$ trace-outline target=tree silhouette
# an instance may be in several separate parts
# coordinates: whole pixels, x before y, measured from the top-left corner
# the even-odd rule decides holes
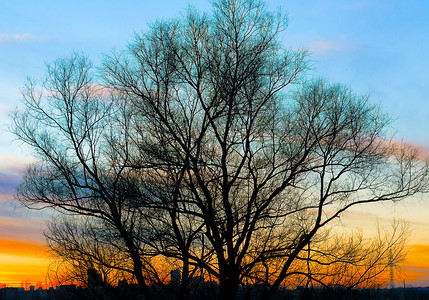
[[[23,91],[24,102],[28,111],[16,113],[14,117],[15,125],[13,130],[18,137],[32,148],[39,163],[29,167],[17,192],[17,199],[28,206],[39,205],[52,208],[63,214],[94,219],[104,229],[98,239],[100,244],[104,235],[113,234],[112,246],[122,247],[126,255],[125,259],[131,262],[132,267],[130,271],[135,277],[145,298],[150,298],[144,270],[144,260],[139,243],[133,236],[139,229],[140,218],[132,218],[138,214],[138,209],[132,206],[133,180],[128,180],[133,172],[125,167],[125,161],[119,160],[113,149],[112,141],[126,143],[127,135],[118,130],[118,122],[127,121],[122,108],[114,104],[115,100],[113,96],[103,95],[93,83],[91,65],[85,57],[75,54],[71,58],[59,60],[48,66],[48,73],[42,85],[42,89],[38,90],[35,82],[29,80]],[[57,227],[51,227],[52,241],[59,237]],[[70,231],[69,241],[76,239],[79,232]],[[66,232],[73,228],[68,226]]]
[[[157,258],[177,262],[181,267],[182,279],[178,297],[184,298],[191,277],[196,274],[219,281],[219,299],[235,299],[240,283],[265,282],[264,300],[272,297],[281,284],[298,276],[316,279],[307,269],[297,271],[296,267],[307,256],[307,264],[313,264],[312,252],[330,259],[337,255],[328,247],[315,248],[312,244],[322,236],[329,241],[327,230],[343,212],[356,205],[384,201],[396,201],[427,189],[428,166],[414,149],[392,142],[388,130],[390,119],[364,95],[356,94],[349,87],[303,76],[308,67],[306,50],[287,50],[278,39],[288,23],[284,15],[267,12],[262,2],[247,0],[220,0],[213,3],[212,15],[201,14],[190,8],[182,18],[154,23],[148,31],[137,36],[127,50],[107,57],[99,74],[100,82],[92,79],[87,61],[79,55],[48,66],[48,76],[39,94],[32,82],[23,91],[27,111],[16,113],[14,131],[18,138],[31,147],[38,159],[38,164],[29,169],[18,192],[18,200],[31,207],[52,207],[61,213],[93,219],[102,228],[100,241],[108,247],[114,247],[132,268],[125,270],[134,276],[146,298],[151,298],[146,282],[152,281],[163,282],[155,263]],[[340,262],[353,264],[355,257],[343,255]],[[116,264],[106,263],[109,267],[118,268]]]

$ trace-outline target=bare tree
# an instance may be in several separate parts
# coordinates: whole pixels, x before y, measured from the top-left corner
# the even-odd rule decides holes
[[[406,249],[405,245],[408,234],[408,227],[406,222],[394,221],[390,230],[385,228],[378,227],[377,234],[371,238],[364,238],[362,233],[355,231],[350,233],[336,234],[331,234],[331,238],[312,241],[306,248],[297,258],[297,264],[292,268],[296,270],[297,279],[301,279],[299,285],[311,286],[316,285],[320,285],[330,287],[338,287],[349,290],[367,288],[383,288],[387,286],[389,282],[389,275],[390,267],[401,263],[405,257],[406,253]]]
[[[79,217],[66,217],[62,216],[60,221],[58,217],[50,223],[46,232],[46,238],[47,244],[54,258],[53,263],[50,268],[51,281],[61,284],[72,282],[88,286],[88,270],[96,270],[100,277],[97,283],[100,287],[106,287],[112,291],[120,279],[129,282],[134,282],[132,266],[128,253],[118,243],[118,238],[113,236],[104,226],[100,226],[95,218]]]
[[[27,206],[34,208],[52,208],[62,214],[78,217],[97,219],[91,223],[103,227],[98,232],[110,236],[112,242],[109,247],[121,247],[121,254],[126,256],[126,261],[131,262],[131,269],[121,269],[129,272],[135,277],[144,296],[150,300],[150,294],[146,282],[149,276],[145,263],[145,248],[134,236],[142,227],[142,219],[138,217],[138,208],[131,203],[134,195],[141,192],[137,186],[135,177],[130,170],[125,168],[128,159],[119,157],[115,150],[116,144],[126,147],[129,138],[126,131],[127,111],[119,105],[115,105],[115,97],[94,82],[90,64],[86,58],[76,53],[71,58],[59,60],[49,65],[47,75],[40,89],[34,81],[29,81],[22,91],[26,111],[17,111],[14,116],[15,125],[12,130],[21,141],[30,146],[37,160],[37,164],[28,169],[17,192],[17,199]],[[80,228],[67,225],[61,231],[54,224],[48,236],[53,250],[69,258],[77,253],[70,248],[60,253],[55,243],[62,243],[61,238],[65,238],[71,248],[81,242],[74,231]],[[93,249],[87,248],[86,258],[90,257]],[[101,265],[118,269],[118,264]],[[86,233],[91,228],[93,235],[95,228],[86,226]],[[102,243],[102,234],[98,238],[98,243]]]
[[[292,92],[287,87],[295,83],[301,83],[302,73],[306,68],[306,52],[285,50],[277,38],[286,23],[284,18],[266,12],[261,1],[215,1],[212,17],[190,10],[183,19],[156,22],[149,31],[139,36],[126,52],[113,55],[105,61],[103,77],[106,85],[114,89],[135,107],[132,124],[139,136],[130,167],[147,170],[171,178],[171,185],[177,187],[177,194],[182,198],[163,208],[175,214],[173,222],[192,218],[192,226],[200,232],[189,241],[196,252],[186,251],[165,254],[181,257],[188,263],[201,268],[220,281],[220,299],[234,299],[239,285],[257,268],[281,260],[280,268],[264,297],[270,298],[283,281],[296,272],[290,268],[300,255],[321,230],[354,205],[375,202],[402,199],[426,188],[427,166],[412,149],[398,148],[391,142],[387,131],[390,120],[377,106],[370,103],[368,98],[338,84],[331,85],[320,79],[312,80]]]
[[[390,119],[364,95],[356,94],[349,88],[320,79],[305,80],[304,73],[308,66],[306,50],[287,50],[279,40],[279,33],[286,28],[287,20],[284,15],[267,12],[262,2],[247,0],[220,0],[213,3],[213,14],[201,14],[191,9],[181,18],[170,21],[158,21],[145,33],[138,35],[127,51],[113,54],[106,59],[100,74],[109,97],[102,97],[89,79],[85,60],[77,57],[55,63],[49,70],[43,93],[38,96],[32,83],[23,91],[27,112],[15,115],[15,132],[19,139],[32,147],[41,164],[30,170],[18,192],[18,199],[28,205],[53,207],[61,212],[94,218],[103,222],[104,228],[113,228],[132,266],[132,272],[146,297],[151,297],[145,282],[158,275],[150,259],[156,256],[178,261],[183,273],[179,297],[185,297],[189,278],[198,273],[217,280],[220,286],[219,299],[235,299],[239,285],[256,279],[266,283],[265,299],[272,297],[280,285],[298,274],[297,268],[307,253],[325,258],[342,257],[341,262],[353,264],[355,258],[329,252],[333,249],[317,248],[313,243],[346,210],[356,205],[384,201],[396,201],[427,189],[428,166],[413,149],[396,145],[388,133]],[[351,239],[349,249],[357,249],[355,241]],[[313,280],[317,279],[308,272],[305,276]]]

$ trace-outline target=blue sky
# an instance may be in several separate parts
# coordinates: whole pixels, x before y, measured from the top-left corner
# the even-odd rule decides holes
[[[371,94],[374,102],[380,103],[384,110],[394,118],[392,125],[397,130],[396,139],[429,148],[429,0],[346,0],[266,0],[268,8],[274,10],[280,6],[289,14],[289,28],[281,35],[287,47],[309,49],[312,53],[311,57],[314,68],[313,74],[348,85],[358,92]],[[156,1],[140,0],[104,1],[0,0],[0,238],[11,238],[19,232],[25,237],[24,229],[16,227],[12,221],[31,217],[21,210],[14,210],[11,198],[26,161],[26,154],[7,129],[10,123],[9,112],[20,103],[19,90],[28,75],[39,79],[44,72],[45,62],[68,56],[74,51],[84,52],[98,66],[104,54],[115,48],[121,50],[133,39],[134,33],[144,31],[150,23],[159,18],[171,18],[182,13],[188,4],[205,11],[210,11],[210,2],[206,0],[160,0]],[[37,221],[27,221],[27,235],[39,240]],[[427,212],[429,202],[426,198],[416,212]],[[421,221],[427,221],[422,214]]]
[[[347,84],[359,92],[372,94],[372,100],[378,103],[395,119],[392,125],[397,130],[396,139],[423,146],[429,149],[429,55],[429,1],[423,0],[406,1],[390,0],[356,1],[326,0],[291,1],[267,0],[267,7],[274,10],[281,6],[289,15],[289,27],[282,35],[285,45],[294,48],[306,48],[312,52],[313,74],[325,77],[332,81]],[[177,16],[189,5],[205,11],[210,10],[210,2],[206,0],[178,0],[138,1],[133,0],[111,1],[90,1],[18,0],[0,2],[0,157],[4,157],[2,164],[11,170],[26,154],[8,131],[10,120],[7,114],[20,103],[19,90],[28,75],[39,79],[44,71],[45,63],[69,55],[74,51],[84,52],[98,66],[102,60],[103,55],[115,49],[124,49],[133,38],[134,33],[144,31],[150,23],[159,18],[171,18]],[[7,173],[3,167],[3,174],[16,174],[17,170]]]
[[[356,1],[327,0],[297,1],[267,0],[267,5],[271,10],[281,7],[288,12],[290,20],[288,30],[282,35],[286,45],[295,48],[305,48],[311,50],[316,74],[349,85],[359,92],[371,94],[374,101],[381,103],[383,108],[395,119],[393,126],[398,130],[396,138],[429,147],[429,124],[429,102],[427,98],[429,91],[429,18],[429,1],[423,0],[406,1],[390,0]],[[211,8],[208,0],[108,1],[90,1],[19,0],[0,2],[0,153],[11,152],[10,135],[6,133],[7,111],[20,102],[19,89],[27,76],[40,77],[43,72],[45,62],[69,55],[74,51],[82,51],[98,65],[102,59],[103,53],[108,53],[113,49],[123,49],[133,38],[133,33],[142,31],[157,18],[171,18],[183,12],[188,4],[207,11]]]
[[[295,46],[302,46],[312,50],[317,72],[331,80],[341,82],[351,86],[357,91],[371,94],[374,101],[381,103],[383,108],[395,119],[393,125],[398,131],[396,138],[429,147],[429,98],[429,21],[427,17],[429,12],[429,1],[388,1],[305,1],[307,5],[303,5],[295,1],[291,1],[289,6],[290,22],[288,41]]]

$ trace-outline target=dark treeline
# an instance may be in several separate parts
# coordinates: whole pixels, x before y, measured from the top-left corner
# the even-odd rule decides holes
[[[328,289],[323,287],[317,288],[310,288],[300,287],[296,289],[278,289],[273,297],[274,300],[325,300],[336,299],[341,300],[345,299],[360,300],[425,300],[429,299],[429,288],[407,288],[385,289],[363,289],[350,291],[346,291],[341,287],[335,287]],[[87,300],[113,300],[122,299],[137,300],[138,286],[134,285],[126,286],[118,286],[114,290],[110,291],[99,289],[81,288],[69,285],[55,289],[45,290],[25,291],[14,288],[6,288],[0,289],[0,300]],[[216,300],[219,292],[219,288],[218,284],[205,282],[193,286],[191,299],[197,299]],[[253,286],[249,288],[243,287],[239,288],[237,295],[237,300],[254,300],[259,299],[263,295],[262,286]],[[156,296],[158,300],[166,300],[173,299],[175,295],[164,290],[150,287],[152,294]]]

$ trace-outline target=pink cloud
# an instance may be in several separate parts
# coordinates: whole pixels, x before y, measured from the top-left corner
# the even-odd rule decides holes
[[[18,174],[22,174],[22,171],[30,164],[34,163],[35,161],[33,157],[15,157],[8,155],[0,155],[0,172]]]
[[[29,40],[34,38],[33,36],[27,33],[23,33],[25,34],[17,34],[13,35],[13,39],[16,40],[22,41]]]
[[[15,43],[21,43],[33,41],[38,41],[42,39],[42,38],[33,35],[29,33],[24,33],[20,34],[0,34],[0,46],[6,46]]]
[[[7,104],[0,103],[0,114],[6,115],[12,110],[13,106],[9,105],[11,106],[5,105]]]
[[[16,189],[21,179],[25,169],[31,162],[33,158],[15,158],[10,156],[4,155],[0,155],[0,202],[8,201],[12,199]]]
[[[35,218],[17,217],[6,217],[2,216],[4,217],[0,217],[0,239],[11,239],[23,241],[43,241],[43,236],[42,234],[44,222],[42,219]]]
[[[343,49],[340,47],[341,46],[330,41],[320,41],[318,42],[317,42],[310,48],[314,51],[312,52],[329,51],[340,51]]]
[[[414,151],[416,155],[416,159],[420,160],[421,161],[425,161],[429,160],[429,150],[426,146],[419,144],[402,140],[401,141],[397,140],[392,140],[390,143],[391,146],[393,151],[397,151],[402,149],[406,149],[409,151]]]
[[[328,54],[342,52],[352,51],[360,47],[360,45],[356,42],[347,38],[347,37],[343,36],[339,36],[337,39],[333,40],[320,40],[313,43],[310,47],[310,51],[317,54]]]

